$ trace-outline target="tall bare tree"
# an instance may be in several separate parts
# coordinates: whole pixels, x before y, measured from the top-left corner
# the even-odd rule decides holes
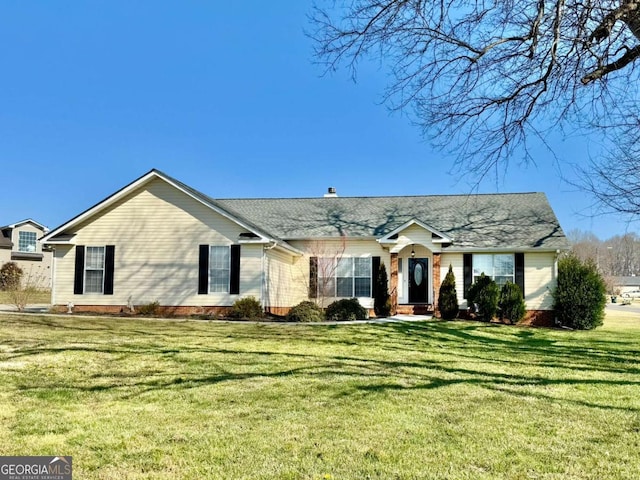
[[[384,98],[392,109],[409,109],[427,137],[438,146],[457,154],[455,166],[476,176],[507,168],[509,161],[515,158],[521,163],[535,162],[528,150],[533,141],[546,144],[549,131],[567,128],[593,134],[625,148],[637,139],[640,113],[637,87],[640,50],[640,0],[508,0],[451,2],[427,0],[351,0],[316,7],[311,19],[317,57],[330,70],[346,64],[355,78],[360,60],[374,58],[393,74]],[[584,169],[595,178],[585,184],[611,209],[640,214],[640,206],[632,202],[627,205],[607,200],[609,191],[621,188],[628,196],[636,195],[638,177],[608,175],[609,171],[597,163]],[[638,168],[640,161],[635,154],[629,161]],[[630,192],[627,188],[629,179],[636,182]],[[519,157],[513,157],[516,152],[525,152]]]

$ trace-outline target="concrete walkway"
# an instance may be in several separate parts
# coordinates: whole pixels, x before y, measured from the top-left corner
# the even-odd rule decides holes
[[[48,313],[51,307],[51,304],[29,304],[25,309],[23,313]],[[18,309],[15,305],[7,304],[0,304],[0,312],[11,312],[18,313]]]

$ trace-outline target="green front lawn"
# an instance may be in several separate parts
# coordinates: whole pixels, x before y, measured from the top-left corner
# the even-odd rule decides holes
[[[631,316],[609,319],[604,328],[589,332],[552,331],[468,322],[439,322],[340,326],[214,323],[191,321],[0,315],[0,455],[73,455],[75,479],[231,479],[254,478],[307,479],[618,479],[640,478],[640,320]]]

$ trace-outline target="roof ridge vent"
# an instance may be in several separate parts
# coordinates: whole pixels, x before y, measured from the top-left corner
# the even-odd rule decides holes
[[[338,197],[337,192],[335,187],[328,187],[327,191],[328,192],[324,194],[324,198],[333,198]]]

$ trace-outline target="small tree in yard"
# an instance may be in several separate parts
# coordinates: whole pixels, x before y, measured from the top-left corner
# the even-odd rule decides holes
[[[20,286],[23,274],[23,270],[14,262],[6,262],[0,269],[0,290],[7,291],[17,288]]]
[[[497,311],[499,293],[499,289],[494,280],[482,273],[478,279],[471,286],[468,293],[468,298],[469,302],[477,306],[477,310],[478,317],[488,322],[494,317]]]
[[[42,287],[43,279],[42,275],[35,275],[31,269],[26,278],[23,279],[23,271],[14,262],[9,262],[0,269],[0,276],[2,279],[2,289],[6,291],[10,300],[12,305],[16,307],[18,311],[24,311],[27,305],[31,303],[37,296],[43,292]]]
[[[603,324],[606,299],[606,288],[605,283],[596,266],[592,261],[588,260],[584,262],[572,254],[558,260],[558,283],[553,295],[554,299],[554,307],[560,323],[563,326],[576,329],[592,329]]]
[[[508,319],[511,324],[515,324],[523,318],[525,313],[525,305],[522,292],[519,286],[511,282],[507,282],[502,288],[500,294],[499,306],[501,313],[501,317]]]
[[[451,265],[441,285],[438,300],[438,309],[442,318],[448,320],[456,318],[459,312],[459,306],[457,298],[457,294],[454,274]]]
[[[374,300],[374,310],[377,317],[388,317],[391,311],[391,302],[388,287],[388,281],[386,268],[383,262],[381,263],[377,277],[375,280],[376,284],[376,292]]]

